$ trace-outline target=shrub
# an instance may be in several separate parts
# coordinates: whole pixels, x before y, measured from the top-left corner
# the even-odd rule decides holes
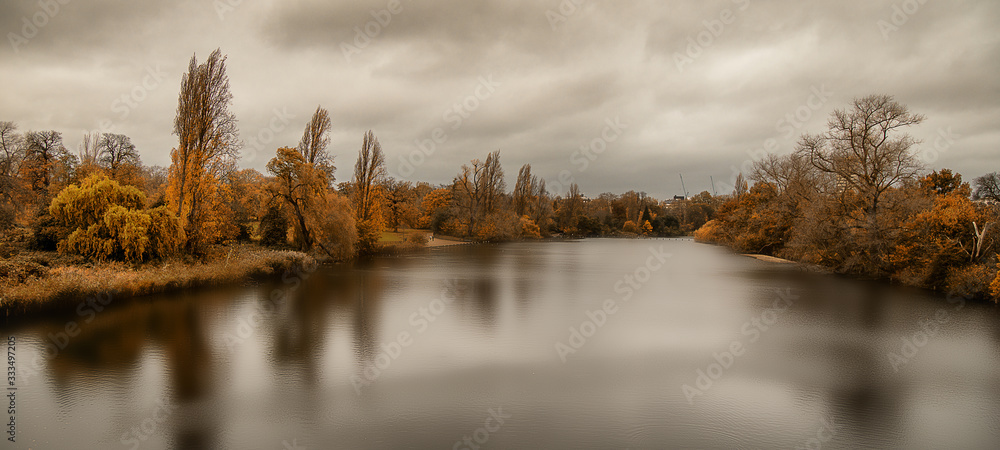
[[[357,228],[354,217],[351,213],[349,201],[345,197],[335,194],[328,194],[326,203],[325,214],[319,218],[318,232],[316,237],[317,241],[334,259],[345,260],[353,256],[356,250],[355,243],[358,239]]]
[[[638,227],[634,221],[629,220],[624,223],[622,230],[623,232],[633,234],[638,234],[640,231]]]
[[[267,246],[283,246],[287,244],[287,231],[289,224],[287,219],[279,207],[275,205],[271,205],[265,214],[261,219],[260,226],[261,244]]]
[[[990,284],[989,289],[989,293],[993,300],[996,302],[1000,301],[1000,262],[998,260],[997,267],[998,271],[996,275]],[[1000,254],[997,256],[1000,261]]]
[[[14,206],[6,203],[0,203],[0,231],[4,231],[14,226],[15,223],[16,213]]]
[[[954,267],[949,270],[945,281],[947,292],[950,294],[970,298],[976,297],[981,298],[990,296],[991,281],[995,280],[996,274],[996,268],[991,264],[972,264],[962,267]]]
[[[364,254],[374,252],[381,237],[381,224],[374,220],[365,220],[356,223],[357,239],[357,247],[359,252]]]
[[[420,245],[424,245],[428,243],[428,238],[427,234],[420,232],[413,232],[406,235],[406,241],[410,243]]]
[[[53,251],[57,250],[59,241],[63,240],[69,235],[72,230],[62,224],[46,211],[44,210],[35,219],[32,223],[31,227],[33,236],[32,247],[38,250],[49,251]]]
[[[521,230],[520,235],[522,238],[535,239],[541,239],[540,229],[537,224],[526,215],[520,217],[520,228]]]

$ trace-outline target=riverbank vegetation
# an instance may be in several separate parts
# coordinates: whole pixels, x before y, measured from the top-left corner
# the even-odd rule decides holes
[[[759,160],[747,183],[741,180],[732,195],[714,196],[708,192],[662,200],[634,191],[586,196],[571,182],[566,192],[550,192],[528,163],[519,167],[513,188],[508,189],[499,149],[460,166],[451,182],[437,185],[395,179],[388,174],[382,146],[373,130],[363,134],[352,176],[337,183],[337,166],[328,149],[333,121],[326,109],[317,105],[297,145],[276,146],[264,173],[238,167],[242,143],[232,105],[225,56],[217,49],[202,63],[193,56],[182,78],[173,130],[178,139],[168,167],[145,166],[129,136],[113,133],[85,134],[77,152],[66,150],[61,133],[56,130],[19,132],[15,122],[0,122],[0,296],[4,305],[86,294],[100,287],[138,294],[182,286],[231,281],[247,276],[274,272],[307,261],[346,261],[359,255],[392,253],[422,247],[432,235],[479,242],[590,236],[636,237],[696,234],[699,239],[721,243],[743,252],[762,253],[826,266],[842,272],[882,278],[969,295],[1000,297],[1000,281],[996,277],[997,208],[973,200],[970,186],[947,169],[922,176],[912,148],[917,143],[902,130],[924,120],[886,95],[857,99],[852,109],[834,112],[827,133],[803,136],[796,153]],[[977,179],[976,195],[996,200],[1000,192],[995,174]]]
[[[429,236],[450,236],[459,241],[501,241],[559,236],[668,236],[690,233],[711,218],[719,202],[706,192],[692,198],[662,203],[642,192],[606,193],[588,199],[573,183],[565,193],[550,193],[528,164],[520,167],[514,188],[508,192],[499,149],[461,166],[450,183],[436,185],[394,179],[387,174],[382,146],[373,130],[363,134],[353,176],[337,183],[335,162],[328,150],[332,119],[321,105],[313,113],[297,145],[276,146],[265,173],[238,167],[242,147],[224,55],[217,49],[200,63],[194,55],[182,77],[172,132],[177,137],[168,168],[143,165],[139,151],[127,135],[108,132],[84,135],[76,153],[65,148],[62,132],[54,130],[20,132],[15,122],[0,121],[0,289],[0,305],[13,312],[19,305],[92,294],[99,290],[143,294],[171,288],[233,281],[244,277],[278,271],[308,261],[346,261],[358,255],[393,253],[426,246]]]
[[[833,112],[825,133],[803,135],[794,153],[781,156],[771,155],[757,162],[747,182],[741,179],[732,195],[719,207],[716,217],[695,233],[697,239],[724,244],[740,252],[761,253],[832,268],[838,272],[874,278],[890,279],[909,285],[933,289],[969,298],[1000,298],[1000,278],[997,273],[1000,230],[996,223],[1000,217],[1000,176],[994,173],[977,178],[972,186],[947,168],[926,173],[914,149],[918,143],[904,130],[925,120],[888,96],[875,95],[856,99],[849,108]]]

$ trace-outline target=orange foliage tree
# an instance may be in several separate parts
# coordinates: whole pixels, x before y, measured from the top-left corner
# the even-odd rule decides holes
[[[188,71],[182,79],[173,131],[179,138],[178,147],[172,150],[167,195],[171,210],[177,214],[186,233],[188,252],[201,253],[205,246],[230,237],[236,231],[227,215],[228,209],[219,194],[219,184],[224,175],[235,169],[235,162],[240,145],[235,115],[229,110],[232,100],[224,57],[217,48],[202,65],[198,65],[195,55],[191,58]]]

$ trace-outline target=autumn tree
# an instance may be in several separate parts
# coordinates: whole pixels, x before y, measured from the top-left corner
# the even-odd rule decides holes
[[[430,228],[440,232],[440,225],[451,205],[452,201],[452,189],[448,188],[439,188],[433,190],[425,195],[420,204],[420,208],[421,214],[417,221],[420,228]]]
[[[940,171],[934,171],[919,179],[919,184],[921,189],[928,193],[936,195],[946,195],[951,193],[957,191],[967,197],[971,195],[971,190],[968,183],[963,183],[961,175],[953,172],[949,169],[943,169]]]
[[[178,147],[171,152],[170,181],[168,192],[170,206],[178,215],[187,235],[187,249],[198,253],[203,246],[219,239],[223,218],[219,212],[218,183],[225,173],[233,170],[241,143],[238,138],[237,120],[230,109],[232,98],[224,57],[217,48],[205,62],[199,65],[195,55],[191,58],[188,70],[182,78],[177,111],[174,123],[174,132],[179,138]]]
[[[263,208],[267,201],[267,194],[264,190],[267,182],[263,174],[253,169],[244,169],[242,170],[229,172],[223,178],[220,191],[220,196],[226,207],[234,225],[239,229],[237,239],[249,240],[252,234],[252,223],[257,221],[263,214]]]
[[[332,186],[335,180],[334,174],[336,169],[334,165],[333,157],[328,153],[327,149],[329,142],[329,132],[332,126],[332,122],[326,109],[319,105],[307,124],[297,148],[306,162],[311,164],[326,175],[328,185]]]
[[[355,165],[354,176],[352,184],[352,197],[358,231],[360,250],[366,252],[373,250],[381,235],[384,225],[382,214],[384,195],[383,185],[387,175],[384,156],[380,143],[370,129],[364,136],[362,145]]]
[[[416,195],[412,183],[406,181],[387,178],[384,185],[387,225],[392,228],[394,232],[398,232],[399,225],[402,223],[409,223],[415,221],[417,212],[413,201]]]
[[[325,174],[312,164],[307,162],[301,153],[296,149],[283,147],[278,149],[276,156],[267,163],[267,171],[273,175],[274,179],[267,189],[272,198],[279,200],[288,207],[291,212],[299,240],[300,246],[303,250],[308,250],[314,245],[313,232],[307,220],[310,210],[318,208],[325,197],[327,191]]]
[[[969,198],[967,186],[944,193],[933,192],[933,205],[909,218],[902,226],[903,231],[890,257],[894,270],[893,277],[914,285],[934,288],[942,286],[949,271],[968,264],[984,262],[996,254],[995,248],[997,233],[993,230],[997,218],[995,213],[987,208],[978,208]],[[926,184],[919,187],[926,192]]]
[[[828,122],[828,132],[802,136],[797,149],[819,172],[833,177],[835,191],[830,194],[839,205],[830,211],[837,214],[832,220],[846,229],[838,232],[842,239],[850,240],[854,245],[847,267],[849,271],[884,276],[888,268],[888,256],[898,230],[897,209],[901,205],[883,201],[891,197],[889,193],[906,181],[914,179],[920,166],[911,149],[918,141],[904,132],[905,128],[924,122],[924,116],[912,113],[908,108],[887,95],[872,95],[853,100],[851,110],[836,109]]]
[[[144,210],[145,197],[140,190],[132,186],[124,186],[102,174],[96,173],[84,179],[79,185],[74,184],[67,187],[50,203],[49,212],[53,218],[72,231],[66,238],[59,242],[58,247],[61,252],[80,254],[99,261],[114,259],[135,262],[167,256],[178,250],[184,240],[183,231],[174,215],[164,207]]]

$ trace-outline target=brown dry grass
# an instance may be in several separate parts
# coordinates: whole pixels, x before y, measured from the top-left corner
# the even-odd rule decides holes
[[[122,297],[130,297],[201,286],[231,284],[249,279],[274,275],[294,268],[317,265],[316,260],[304,253],[292,251],[271,250],[252,245],[236,245],[225,249],[215,258],[208,261],[188,262],[181,260],[170,260],[136,267],[121,263],[55,265],[17,282],[7,279],[0,296],[0,315],[15,316],[36,311],[55,310],[90,296],[112,293]],[[15,266],[20,263],[11,261]]]

